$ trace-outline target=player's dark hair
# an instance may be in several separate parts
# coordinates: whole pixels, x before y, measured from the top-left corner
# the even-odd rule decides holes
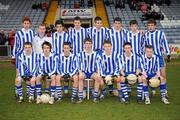
[[[98,16],[94,18],[94,22],[96,23],[98,21],[102,21],[101,17]]]
[[[73,21],[80,21],[81,23],[81,18],[78,16],[76,16]]]
[[[87,41],[88,42],[92,43],[92,40],[89,38],[85,38],[84,41],[84,45]]]
[[[134,24],[138,25],[138,24],[137,20],[131,20],[129,23],[130,26]]]
[[[145,48],[149,49],[153,49],[152,45],[146,45]]]
[[[152,19],[149,19],[147,23],[148,24],[152,24],[157,25],[157,24],[156,20]]]
[[[71,47],[71,43],[69,42],[65,42],[64,41],[63,46],[67,45],[67,46]]]
[[[103,45],[108,44],[112,45],[112,44],[110,40],[105,40],[103,44]]]
[[[124,42],[123,48],[126,46],[131,46],[132,47],[131,43],[130,42],[126,42],[125,44]]]
[[[32,43],[30,42],[25,42],[24,45],[25,48],[25,45],[30,45],[32,48]]]
[[[56,27],[56,25],[60,25],[64,26],[64,24],[62,20],[56,20],[55,25]]]
[[[122,19],[119,17],[115,17],[113,21],[113,22],[117,21],[121,23],[122,23]]]
[[[43,42],[42,46],[42,50],[45,44],[46,45],[50,47],[50,52],[52,47],[51,43],[50,43],[46,41],[44,42]]]
[[[47,26],[43,23],[42,22],[39,26],[39,27],[42,26],[46,27]]]

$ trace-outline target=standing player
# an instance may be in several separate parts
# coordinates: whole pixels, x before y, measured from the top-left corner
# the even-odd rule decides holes
[[[127,37],[127,41],[125,42],[130,42],[132,46],[132,50],[133,54],[135,54],[139,56],[143,53],[143,45],[144,45],[143,41],[143,37],[142,33],[138,30],[138,22],[135,20],[131,20],[129,24],[130,26],[131,31],[128,32]]]
[[[56,32],[52,34],[52,48],[54,53],[58,55],[62,53],[63,51],[63,44],[64,42],[68,42],[69,41],[69,37],[68,32],[67,34],[64,30],[64,24],[62,20],[58,20],[55,22],[55,26],[57,30]]]
[[[35,54],[32,50],[32,44],[29,42],[25,42],[24,45],[24,52],[23,52],[19,55],[18,62],[18,71],[19,71],[16,79],[15,81],[18,97],[19,95],[19,101],[17,101],[21,103],[23,101],[22,82],[23,79],[27,81],[29,81],[30,89],[28,97],[29,95],[29,102],[33,102],[31,101],[34,100],[35,83],[36,77],[37,68],[38,60],[37,54]]]
[[[102,25],[102,21],[101,17],[95,17],[94,22],[95,22],[95,26],[93,27],[88,28],[88,35],[90,39],[91,37],[93,44],[93,50],[98,51],[98,50],[102,51],[102,49],[104,41],[107,37],[107,28],[103,27]]]
[[[77,97],[78,85],[78,73],[77,75],[78,69],[78,64],[77,57],[70,52],[71,50],[71,44],[68,42],[64,42],[63,47],[64,52],[62,53],[58,56],[57,65],[57,73],[58,75],[56,77],[56,89],[58,96],[58,100],[61,101],[63,96],[62,97],[62,92],[61,81],[63,77],[64,81],[66,79],[71,79],[73,80],[72,91],[71,102],[74,103],[75,103],[76,95]]]
[[[99,63],[97,63],[98,59],[98,55],[97,52],[96,52],[92,50],[92,40],[88,38],[87,37],[84,41],[84,51],[80,53],[78,57],[79,57],[79,101],[76,102],[79,103],[83,102],[83,83],[85,79],[93,79],[95,81],[93,98],[93,102],[97,103],[98,101],[97,96],[98,98],[99,81],[100,77],[99,68],[97,64]]]
[[[101,72],[100,72],[102,77],[104,77],[104,78],[109,75],[113,78],[112,79],[115,77],[119,76],[119,71],[121,68],[121,66],[119,62],[119,56],[116,52],[112,51],[112,45],[110,41],[108,40],[109,41],[105,41],[103,47],[104,45],[104,50],[101,55],[100,60]],[[100,99],[103,99],[106,94],[105,86],[104,85],[104,81],[101,80],[100,85],[102,90],[102,94],[100,95]],[[117,86],[120,93],[120,87],[118,83],[118,86]],[[121,81],[119,80],[121,79],[117,80],[117,81]],[[113,84],[112,87],[113,89]]]
[[[140,60],[139,56],[136,55],[132,53],[132,47],[130,43],[128,42],[124,44],[124,53],[125,54],[121,55],[120,60],[122,65],[122,69],[120,70],[121,80],[120,84],[121,86],[123,96],[125,100],[125,103],[129,103],[129,98],[127,89],[127,85],[125,83],[126,77],[131,74],[133,74],[137,76],[138,78],[137,95],[137,102],[140,103],[142,102],[142,98],[143,86],[142,80],[139,75],[140,75],[140,71],[139,66]]]
[[[35,37],[35,31],[34,31],[30,29],[31,22],[30,18],[25,16],[26,17],[23,17],[22,21],[23,27],[22,29],[16,32],[15,37],[15,41],[12,54],[12,60],[15,61],[16,61],[16,78],[18,74],[18,56],[22,53],[24,48],[23,47],[24,43],[27,42],[32,42],[34,37]],[[27,83],[26,88],[26,93],[27,95],[29,94],[29,90],[30,84],[29,86],[29,81],[25,82]],[[17,90],[16,91],[17,93]]]
[[[64,42],[68,42],[69,41],[69,37],[68,33],[64,31],[64,24],[62,20],[57,20],[55,24],[55,26],[57,30],[54,34],[53,32],[52,39],[52,44],[53,52],[58,55],[62,53],[63,53],[63,44]],[[65,82],[64,89],[65,93],[68,93],[68,84],[69,83]]]
[[[163,55],[163,53],[167,53],[166,54],[169,62],[170,60],[170,51],[168,43],[165,35],[164,32],[161,31],[156,29],[156,24],[157,24],[155,20],[154,19],[150,19],[147,24],[148,31],[145,34],[145,45],[151,45],[153,49],[155,55],[159,57],[160,67],[161,68],[160,71],[162,77],[164,78],[163,81],[165,85],[166,90],[167,89],[166,82],[167,82],[166,78],[166,74],[165,69],[166,68],[165,61]]]
[[[153,50],[152,45],[151,47],[150,45],[145,47],[145,56],[144,54],[141,58],[142,73],[143,85],[145,100],[145,104],[150,104],[149,94],[148,89],[148,85],[147,80],[151,79],[153,77],[160,79],[161,83],[160,81],[160,85],[161,101],[165,104],[170,104],[170,103],[167,98],[166,95],[166,90],[167,92],[165,85],[165,83],[163,79],[164,79],[160,74],[160,70],[159,57],[153,54]]]
[[[83,51],[84,47],[84,39],[87,38],[88,34],[87,36],[87,30],[85,28],[81,27],[81,18],[79,17],[75,17],[74,20],[74,28],[72,28],[69,30],[70,40],[70,41],[72,45],[73,50],[72,48],[73,54],[74,54],[76,55]]]
[[[127,33],[129,32],[122,27],[122,22],[121,18],[117,17],[115,18],[114,19],[113,27],[108,31],[108,39],[111,41],[112,45],[112,50],[116,52],[121,55],[123,54],[123,47],[124,43],[127,39]]]
[[[33,51],[38,54],[39,54],[43,53],[42,46],[42,44],[46,41],[51,42],[51,41],[47,35],[45,34],[46,28],[45,24],[40,24],[38,28],[38,32],[36,36],[34,38],[32,43],[33,47]],[[49,83],[50,85],[49,81],[46,81],[46,87],[45,92],[47,92],[48,94],[49,90]]]
[[[56,67],[56,57],[54,53],[51,53],[51,49],[52,47],[50,43],[46,41],[42,44],[43,53],[39,55],[39,56],[38,73],[36,81],[36,90],[37,98],[36,102],[37,104],[40,103],[41,87],[42,87],[41,83],[42,77],[50,77],[51,79],[51,90],[50,88],[51,93],[51,97],[49,103],[49,104],[53,104],[54,102],[55,93],[56,89],[55,79],[56,75],[55,77]]]

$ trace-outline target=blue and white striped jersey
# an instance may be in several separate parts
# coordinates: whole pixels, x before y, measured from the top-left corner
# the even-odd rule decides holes
[[[139,56],[144,53],[143,49],[144,47],[144,43],[143,36],[140,32],[134,33],[131,32],[133,31],[129,31],[127,35],[127,41],[125,42],[130,42],[132,46],[132,50],[133,54],[139,55]]]
[[[88,28],[88,37],[92,39],[93,45],[93,50],[103,50],[103,44],[106,39],[107,39],[107,33],[108,29],[104,27],[100,27],[102,28],[99,30],[96,29],[96,27],[92,27]]]
[[[127,35],[128,31],[124,29],[123,29],[120,31],[118,31],[113,28],[111,28],[110,30],[109,28],[108,35],[108,39],[111,41],[112,45],[112,51],[114,51],[121,55],[123,54],[123,46],[125,41],[127,41]]]
[[[146,55],[142,55],[144,56],[141,56],[140,62],[141,66],[141,69],[142,71],[147,73],[148,74],[154,74],[160,71],[159,57],[158,57],[155,55],[154,55],[150,58],[149,59]]]
[[[60,35],[58,32],[53,33],[52,36],[52,51],[56,54],[61,54],[63,51],[63,44],[64,42],[68,42],[69,40],[69,34],[63,31]]]
[[[69,74],[71,76],[75,75],[78,71],[78,61],[76,56],[72,54],[68,55],[70,56],[65,56],[63,52],[62,54],[60,54],[57,58],[57,73],[61,75],[62,76],[66,74]]]
[[[38,70],[38,75],[46,75],[50,76],[54,74],[55,74],[56,70],[56,63],[57,57],[54,53],[50,53],[49,57],[45,57],[44,53],[43,53],[39,55],[39,59],[38,63],[39,61]]]
[[[107,56],[104,51],[100,56],[100,68],[101,74],[102,76],[111,75],[117,75],[117,77],[120,73],[120,70],[122,66],[121,65],[119,58],[120,58],[119,54],[115,53],[117,52],[112,52],[111,55]]]
[[[34,33],[36,32],[30,29],[27,31],[23,30],[25,29],[23,27],[22,29],[16,32],[15,37],[15,41],[13,49],[12,56],[15,57],[19,55],[17,54],[21,54],[23,52],[24,48],[24,43],[27,42],[31,42],[31,44],[34,38],[36,33]]]
[[[72,46],[73,54],[77,55],[84,50],[84,39],[88,37],[87,30],[84,28],[82,26],[80,30],[75,30],[77,29],[73,28],[69,30],[70,40]]]
[[[18,66],[19,74],[22,78],[22,76],[27,77],[32,76],[36,76],[37,74],[38,59],[38,55],[37,54],[33,52],[28,56],[24,53],[26,52],[22,52],[19,56],[18,63],[19,65]]]
[[[98,66],[98,56],[97,52],[94,51],[91,53],[90,54],[84,51],[82,52],[78,55],[78,59],[79,67],[78,67],[80,71],[87,73],[90,73],[97,72],[99,64]]]
[[[120,56],[120,60],[122,65],[122,69],[125,73],[129,74],[134,73],[136,73],[137,69],[140,69],[140,57],[132,53],[131,52],[131,56],[129,57],[128,57],[124,54]]]
[[[145,45],[152,45],[153,49],[155,55],[162,56],[163,56],[164,50],[167,55],[171,54],[170,53],[170,51],[168,43],[165,35],[164,32],[163,32],[159,30],[156,30],[152,32],[148,31],[145,33]]]

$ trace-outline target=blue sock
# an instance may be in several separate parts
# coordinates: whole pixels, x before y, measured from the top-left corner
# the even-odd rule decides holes
[[[48,93],[49,92],[49,88],[45,88],[45,92]]]
[[[76,98],[77,94],[77,88],[73,87],[72,90],[72,96],[70,97],[75,98]]]
[[[112,92],[113,90],[113,85],[108,85],[109,89],[109,92]]]
[[[19,96],[23,96],[22,91],[22,85],[18,86],[16,86],[17,92]]]
[[[139,84],[138,82],[137,91],[137,99],[140,100],[142,99],[143,86],[143,83],[141,81]]]
[[[166,84],[162,84],[161,83],[160,88],[161,97],[166,97]]]
[[[123,98],[123,95],[122,90],[118,90],[119,96],[121,98]]]
[[[31,97],[34,96],[35,88],[36,87],[31,85],[30,87],[30,91],[29,92]]]
[[[79,92],[79,98],[82,99],[83,99],[83,92]]]
[[[123,96],[125,99],[126,100],[128,100],[129,99],[127,87],[125,83],[123,82],[120,83]]]
[[[149,97],[148,86],[147,85],[143,85],[144,95],[145,97]]]
[[[42,85],[41,84],[37,84],[36,87],[36,92],[37,96],[40,96],[41,95],[41,91]]]
[[[51,93],[51,97],[55,97],[55,94],[56,86],[51,86],[51,90],[50,88]]]
[[[106,89],[105,87],[102,91],[102,95],[106,96]]]
[[[98,91],[94,91],[93,98],[97,98],[98,96]]]
[[[26,94],[29,95],[30,93],[29,94],[30,89],[30,85],[28,84],[26,84]]]
[[[56,90],[58,97],[58,98],[62,98],[62,87],[60,86],[56,86]]]
[[[64,87],[64,90],[68,90],[69,88],[68,84],[67,86],[66,84]]]

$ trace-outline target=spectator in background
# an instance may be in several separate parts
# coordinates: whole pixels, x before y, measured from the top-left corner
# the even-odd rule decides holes
[[[13,50],[13,49],[15,38],[16,29],[14,28],[12,29],[11,30],[9,34],[8,40],[8,44],[11,46],[11,50]]]
[[[0,30],[0,45],[5,45],[7,41],[7,38],[5,34],[4,35],[4,30]]]

